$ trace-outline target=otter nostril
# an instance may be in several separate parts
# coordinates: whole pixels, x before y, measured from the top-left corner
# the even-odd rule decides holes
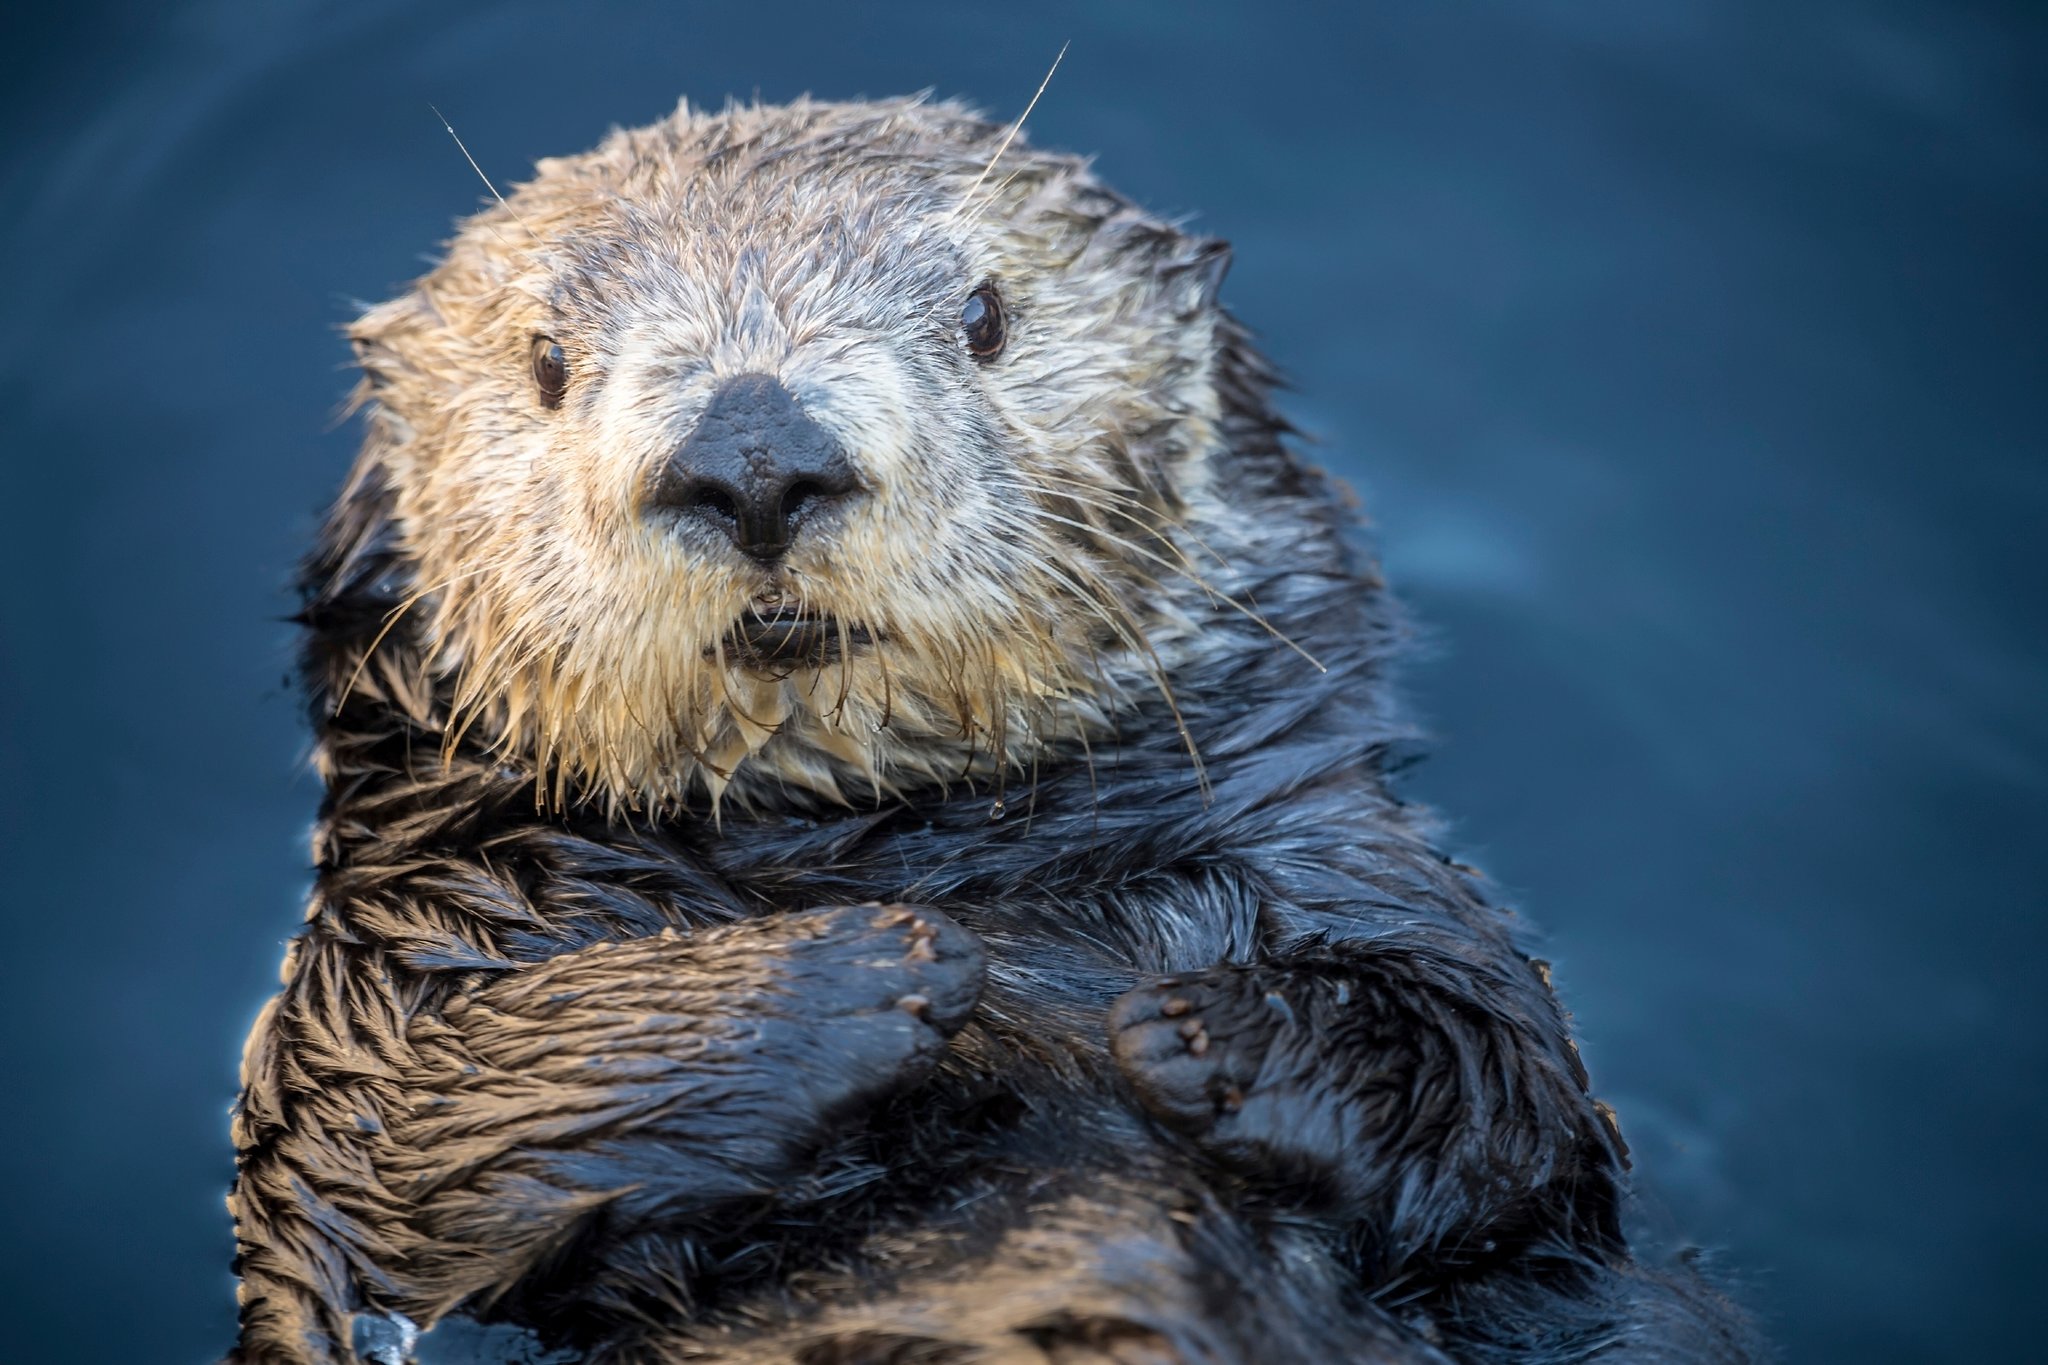
[[[815,480],[799,479],[791,484],[783,493],[781,501],[781,511],[784,518],[793,520],[803,509],[806,503],[821,500],[831,496],[822,484]]]
[[[738,503],[728,491],[715,485],[699,484],[688,494],[687,506],[708,510],[721,517],[737,523],[740,513]]]

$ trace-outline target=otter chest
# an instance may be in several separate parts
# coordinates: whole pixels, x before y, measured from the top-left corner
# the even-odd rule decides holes
[[[989,981],[982,1016],[992,1027],[1086,1054],[1102,1049],[1104,1011],[1142,976],[1204,968],[1254,957],[1259,939],[1260,893],[1244,864],[1225,856],[1159,856],[1141,821],[1037,816],[1011,827],[905,819],[870,822],[855,836],[795,849],[773,830],[726,831],[724,870],[741,899],[782,911],[868,901],[930,905],[980,935],[988,949]]]

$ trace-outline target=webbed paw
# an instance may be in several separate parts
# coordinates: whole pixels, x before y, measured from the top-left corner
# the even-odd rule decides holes
[[[922,1078],[973,1012],[984,980],[986,955],[978,937],[940,912],[924,907],[869,904],[834,908],[791,917],[777,984],[791,998],[766,1027],[776,1037],[769,1050],[793,1054],[789,1082],[811,1094],[822,1115],[877,1098]]]
[[[1345,1074],[1342,1050],[1315,1025],[1315,1018],[1350,990],[1344,983],[1300,979],[1251,967],[1221,967],[1164,978],[1138,987],[1120,997],[1109,1016],[1113,1056],[1144,1109],[1158,1121],[1193,1140],[1212,1155],[1245,1173],[1287,1181],[1333,1177],[1341,1170],[1358,1121],[1359,1077]]]

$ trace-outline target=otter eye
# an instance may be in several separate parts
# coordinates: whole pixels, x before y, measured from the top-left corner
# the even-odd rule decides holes
[[[542,405],[549,409],[558,408],[564,396],[568,379],[568,365],[562,348],[550,338],[540,335],[531,342],[531,361],[533,375]]]
[[[961,333],[968,352],[981,360],[993,359],[1003,348],[1006,338],[1005,320],[1000,299],[992,284],[984,284],[973,291],[964,303],[961,312]]]

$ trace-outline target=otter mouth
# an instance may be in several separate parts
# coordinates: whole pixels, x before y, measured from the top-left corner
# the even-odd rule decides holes
[[[750,611],[735,622],[724,639],[724,651],[728,662],[751,670],[786,673],[802,667],[819,667],[839,661],[848,646],[856,650],[873,644],[872,632],[860,625],[848,626],[843,633],[838,619],[809,612],[794,604],[781,604],[767,609]]]

